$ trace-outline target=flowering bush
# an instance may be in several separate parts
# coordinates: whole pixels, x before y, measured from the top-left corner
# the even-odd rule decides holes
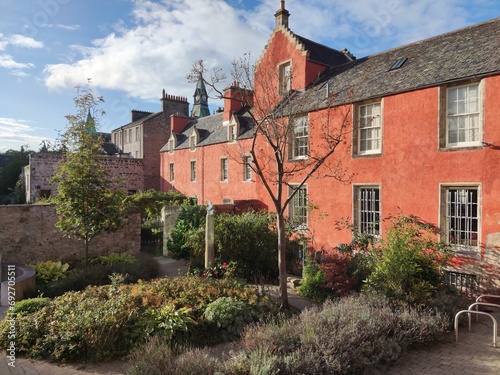
[[[196,269],[189,274],[192,276],[200,276],[206,278],[213,278],[217,279],[230,278],[234,278],[237,267],[237,263],[233,261],[227,262],[222,262],[217,260],[214,266],[202,270],[200,269]]]

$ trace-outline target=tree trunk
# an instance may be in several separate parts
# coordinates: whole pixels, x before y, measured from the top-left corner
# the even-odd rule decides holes
[[[89,258],[89,244],[88,246],[89,241],[86,237],[84,240],[85,246],[85,268],[88,268]]]
[[[281,212],[277,214],[278,240],[278,256],[279,278],[279,298],[281,302],[281,308],[289,308],[287,286],[286,261],[286,245],[285,222],[284,216],[282,212]]]

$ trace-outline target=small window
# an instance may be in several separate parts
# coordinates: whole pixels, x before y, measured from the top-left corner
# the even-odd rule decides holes
[[[169,142],[169,152],[172,153],[174,152],[175,147],[175,143],[174,139],[170,139]]]
[[[357,111],[357,128],[354,133],[355,141],[355,151],[358,155],[377,154],[381,153],[382,147],[382,125],[381,102],[374,103],[364,104],[358,106]]]
[[[129,143],[130,143],[134,142],[132,140],[132,129],[129,129],[128,131]]]
[[[190,164],[190,179],[192,182],[196,181],[196,161],[191,161]]]
[[[442,200],[441,213],[444,233],[447,243],[460,252],[478,252],[480,243],[479,231],[480,227],[480,195],[478,186],[444,186],[442,189]]]
[[[401,68],[407,60],[407,58],[406,57],[402,57],[393,63],[389,70],[395,70]]]
[[[279,95],[284,95],[290,92],[292,88],[292,69],[291,62],[287,62],[282,64],[279,66],[279,90],[278,88]]]
[[[139,141],[140,139],[140,127],[136,127],[136,141]]]
[[[191,151],[194,151],[196,147],[196,135],[194,134],[190,136],[189,141],[189,146]]]
[[[220,171],[221,175],[220,176],[221,181],[227,181],[228,179],[228,159],[226,158],[221,158],[221,162]]]
[[[380,201],[380,188],[377,186],[356,186],[354,190],[354,225],[360,234],[379,235],[380,231],[381,208]]]
[[[251,167],[252,160],[251,156],[244,156],[243,159],[243,180],[246,181],[251,181],[252,175],[252,165]]]
[[[236,140],[237,135],[236,134],[236,125],[229,125],[228,128],[228,141],[231,142],[235,142]]]
[[[170,163],[169,166],[169,179],[172,183],[173,182],[175,178],[175,174],[174,163]]]
[[[292,139],[291,144],[292,152],[291,159],[304,159],[308,157],[309,153],[309,126],[308,115],[299,117],[290,119],[292,128]]]
[[[292,186],[289,192],[290,196],[295,190],[295,194],[292,198],[289,204],[289,219],[292,226],[297,229],[307,229],[308,209],[308,201],[307,186],[304,185],[299,188]]]
[[[481,146],[482,137],[482,123],[480,90],[480,86],[477,82],[476,84],[456,87],[451,87],[446,90],[446,147],[452,147]]]

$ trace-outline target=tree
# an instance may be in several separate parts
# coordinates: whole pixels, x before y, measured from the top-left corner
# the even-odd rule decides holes
[[[62,142],[65,146],[64,161],[60,166],[52,180],[57,184],[57,194],[54,199],[58,220],[55,225],[66,235],[83,241],[85,248],[85,260],[87,265],[89,254],[89,241],[96,236],[104,232],[117,230],[122,224],[124,195],[116,188],[116,184],[102,164],[102,139],[96,131],[97,115],[105,113],[99,109],[99,104],[103,102],[102,97],[94,97],[91,88],[88,86],[84,88],[77,88],[77,95],[74,100],[77,111],[76,115],[67,115],[68,127],[63,136]]]
[[[24,181],[22,174],[23,167],[29,164],[29,156],[33,151],[26,145],[21,147],[19,151],[10,149],[0,156],[2,156],[3,166],[0,164],[0,200],[1,204],[20,204],[25,203],[25,196],[20,191],[21,186],[17,186],[20,180]]]
[[[252,66],[250,55],[246,54],[240,59],[233,62],[232,76],[241,88],[241,96],[243,103],[251,103],[252,108],[249,112],[254,124],[254,134],[248,149],[242,149],[241,152],[249,152],[252,158],[252,169],[259,177],[274,206],[278,235],[279,296],[283,307],[288,307],[286,270],[287,210],[295,196],[310,179],[331,178],[343,182],[349,181],[350,177],[342,162],[348,154],[349,148],[345,137],[350,133],[349,122],[350,110],[335,105],[337,94],[329,92],[320,107],[311,107],[307,99],[308,91],[300,92],[289,91],[286,95],[279,95],[278,84],[274,66],[270,68],[262,64],[258,67]],[[215,68],[206,83],[220,98],[224,98],[223,92],[217,89],[217,84],[226,78]],[[201,59],[193,64],[188,80],[206,72],[205,64]],[[296,137],[299,125],[305,136],[301,140]],[[295,230],[304,231],[304,227],[296,224]],[[242,154],[231,156],[241,162]],[[307,123],[303,123],[305,115]]]

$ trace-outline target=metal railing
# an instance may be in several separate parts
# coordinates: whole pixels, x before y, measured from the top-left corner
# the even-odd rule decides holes
[[[469,316],[469,332],[471,331],[470,314],[484,315],[489,317],[492,319],[493,323],[493,347],[496,348],[497,334],[497,322],[495,318],[490,314],[485,312],[473,310],[460,310],[455,316],[454,326],[455,332],[455,341],[458,342],[458,319],[461,314],[467,313]]]

